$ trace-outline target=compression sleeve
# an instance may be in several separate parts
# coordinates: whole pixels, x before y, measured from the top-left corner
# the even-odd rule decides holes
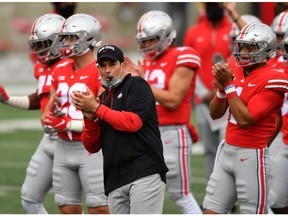
[[[6,102],[7,104],[12,106],[15,107],[22,109],[28,110],[30,105],[29,97],[27,96],[10,96],[8,100]]]
[[[81,136],[81,140],[82,140],[84,146],[88,152],[93,153],[97,152],[101,149],[102,145],[102,142],[100,136],[101,135],[100,122],[99,120],[96,121],[92,120],[84,119],[84,130]]]
[[[132,112],[118,111],[113,110],[102,104],[101,104],[98,109],[97,108],[96,115],[102,120],[103,120],[109,124],[114,128],[121,131],[134,132],[138,131],[143,125],[143,123],[140,117],[136,114]]]

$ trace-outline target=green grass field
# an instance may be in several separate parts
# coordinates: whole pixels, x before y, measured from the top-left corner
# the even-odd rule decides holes
[[[32,155],[36,149],[43,134],[42,130],[32,129],[23,129],[21,130],[6,132],[0,132],[0,174],[1,172],[0,181],[0,214],[25,214],[24,210],[22,209],[20,195],[21,186],[24,180],[26,168]],[[192,191],[198,203],[202,204],[205,193],[204,164],[204,160],[203,155],[192,155],[191,159],[192,175],[192,186],[191,184]],[[12,120],[32,118],[37,120],[39,117],[39,111],[33,111],[29,112],[16,109],[0,104],[0,126],[5,127],[5,122]],[[58,209],[54,203],[54,196],[52,190],[47,196],[44,203],[47,210],[50,214],[55,214],[59,213]],[[170,199],[166,193],[163,214],[179,214],[181,213]]]

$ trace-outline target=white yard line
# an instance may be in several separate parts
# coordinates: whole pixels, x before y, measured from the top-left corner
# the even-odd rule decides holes
[[[0,121],[0,133],[15,132],[15,131],[20,129],[24,130],[31,129],[37,129],[42,130],[42,128],[41,123],[39,119],[23,119],[19,120],[4,120]]]
[[[6,133],[10,132],[12,133],[16,131],[17,130],[37,129],[42,130],[42,127],[39,119],[23,119],[19,120],[10,120],[0,121],[0,134],[2,133]],[[203,154],[204,152],[203,145],[200,141],[199,143],[195,144],[192,145],[192,154]]]

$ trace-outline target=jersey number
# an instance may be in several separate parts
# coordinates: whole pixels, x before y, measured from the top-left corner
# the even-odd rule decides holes
[[[61,102],[61,107],[65,107],[62,110],[66,113],[73,119],[83,119],[83,116],[80,110],[75,108],[72,102],[72,100],[71,96],[73,91],[86,91],[87,87],[86,84],[82,83],[74,83],[70,88],[67,83],[59,83],[56,94],[59,99],[60,104]]]

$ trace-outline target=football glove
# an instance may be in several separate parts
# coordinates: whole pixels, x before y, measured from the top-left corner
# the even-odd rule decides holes
[[[45,118],[47,119],[43,122],[44,126],[49,127],[49,126],[53,128],[58,131],[64,131],[70,128],[71,120],[72,119],[66,116],[56,117],[52,115],[47,115]]]
[[[7,103],[5,102],[9,100],[9,97],[5,90],[5,89],[1,84],[0,87],[0,102],[5,103]]]

